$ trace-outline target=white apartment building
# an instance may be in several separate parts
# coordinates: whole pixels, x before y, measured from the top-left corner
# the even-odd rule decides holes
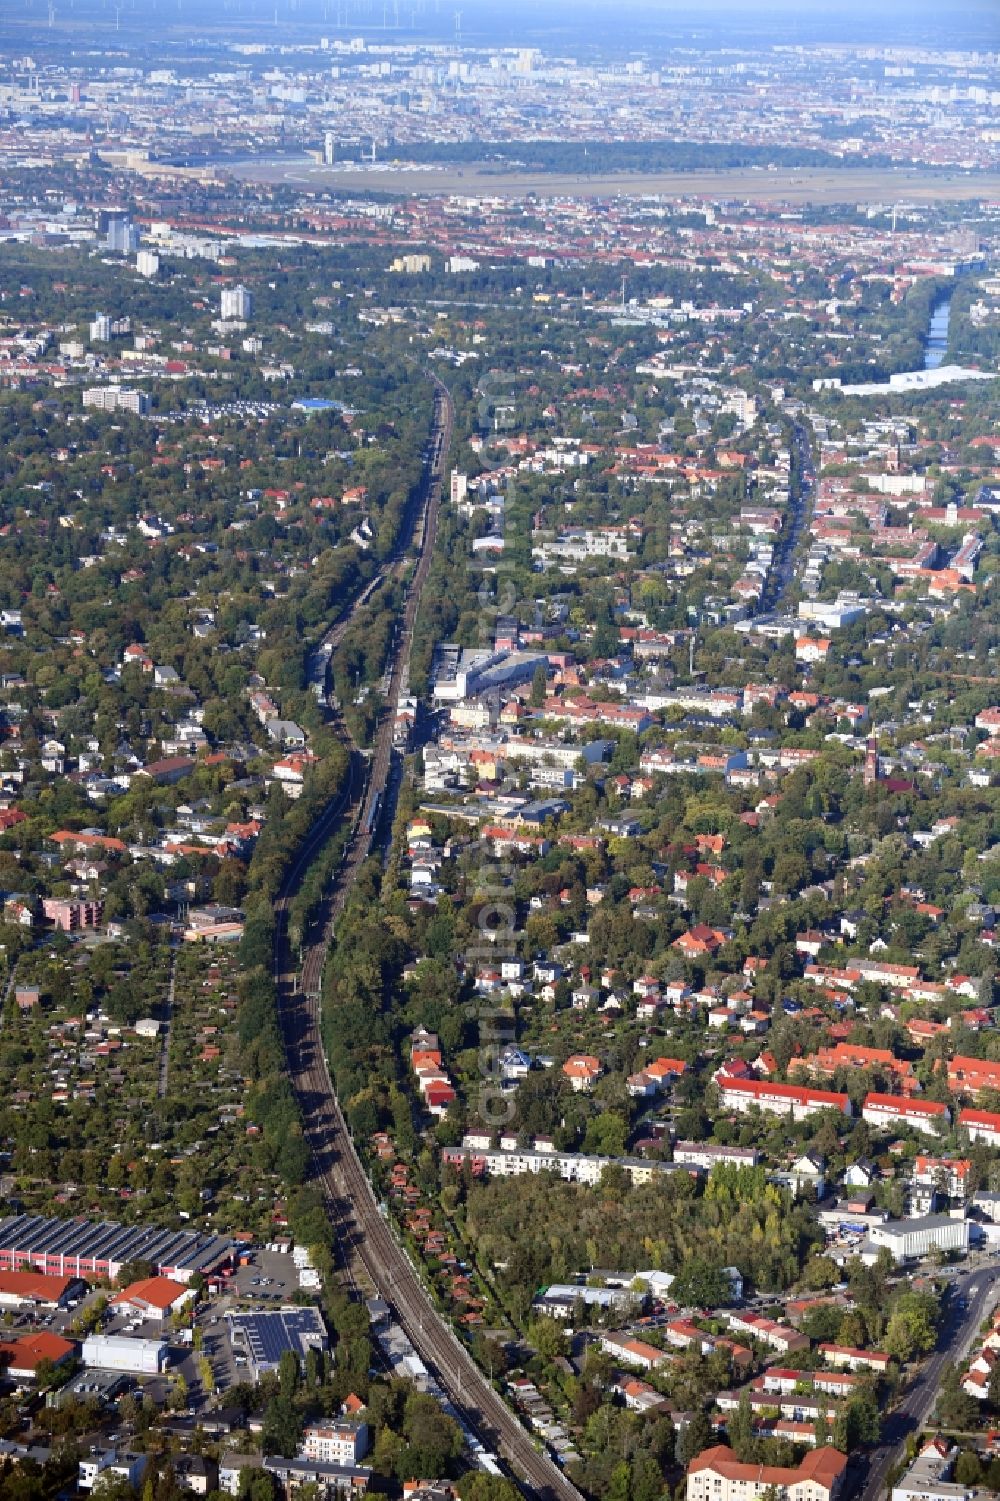
[[[363,1458],[368,1448],[368,1425],[362,1420],[341,1419],[335,1422],[316,1423],[306,1428],[303,1436],[302,1453],[305,1458],[346,1466],[354,1466]]]
[[[833,1109],[846,1116],[853,1114],[848,1094],[768,1081],[726,1078],[718,1080],[720,1102],[724,1108],[744,1112],[756,1108],[763,1112],[789,1116],[797,1122],[825,1110]]]
[[[969,1107],[961,1110],[958,1117],[958,1124],[967,1134],[971,1141],[981,1140],[992,1146],[1000,1145],[1000,1114]]]
[[[252,315],[253,307],[253,298],[251,292],[241,284],[233,288],[226,288],[222,290],[220,298],[220,312],[223,320],[247,321]]]
[[[599,1183],[605,1169],[613,1166],[625,1172],[634,1184],[648,1183],[657,1177],[686,1169],[678,1165],[642,1158],[615,1158],[575,1153],[560,1153],[551,1148],[485,1147],[473,1145],[467,1137],[461,1145],[442,1148],[442,1162],[460,1169],[468,1162],[473,1173],[491,1177],[517,1176],[527,1173],[556,1172],[563,1180],[595,1186]]]
[[[915,1100],[905,1097],[870,1093],[863,1102],[862,1113],[863,1120],[879,1129],[897,1130],[902,1125],[932,1136],[937,1134],[950,1123],[950,1113],[945,1105],[931,1101]]]
[[[847,1461],[845,1456],[828,1445],[820,1446],[805,1456],[795,1468],[742,1463],[728,1446],[717,1445],[703,1451],[688,1465],[686,1501],[755,1501],[770,1494],[777,1494],[785,1501],[835,1501],[842,1487]]]
[[[628,534],[625,528],[609,527],[595,529],[574,527],[565,529],[555,539],[532,545],[532,556],[540,561],[543,567],[554,561],[581,562],[596,558],[611,558],[623,560],[628,557]]]
[[[112,411],[123,410],[132,412],[137,415],[145,415],[149,410],[151,398],[144,392],[115,385],[85,388],[82,395],[82,403],[84,407],[92,407],[99,410]]]
[[[673,1159],[675,1163],[696,1167],[709,1172],[716,1163],[730,1162],[740,1166],[756,1167],[760,1160],[760,1154],[756,1149],[728,1146],[712,1143],[679,1141],[674,1144]]]

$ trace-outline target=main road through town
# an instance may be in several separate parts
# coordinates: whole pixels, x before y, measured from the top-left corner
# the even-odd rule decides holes
[[[369,759],[352,747],[349,784],[321,814],[288,876],[276,906],[275,972],[289,1075],[298,1100],[313,1162],[313,1180],[323,1191],[334,1227],[343,1273],[356,1290],[376,1292],[387,1303],[429,1371],[437,1378],[464,1422],[488,1450],[502,1458],[527,1495],[551,1501],[579,1501],[579,1493],[546,1452],[541,1450],[476,1364],[434,1304],[420,1276],[380,1208],[352,1140],[331,1079],[321,1039],[319,994],[322,969],[331,928],[383,828],[391,826],[395,752],[393,742],[395,711],[407,688],[413,625],[433,553],[445,460],[451,440],[453,413],[449,391],[435,379],[435,416],[420,495],[394,566],[409,545],[417,545],[417,559],[387,671],[387,702]],[[287,935],[288,906],[311,861],[344,820],[352,829],[340,867],[324,900],[317,941],[306,948],[299,971]],[[354,611],[331,630],[327,639],[336,643]]]
[[[890,1475],[901,1457],[905,1440],[927,1423],[935,1405],[947,1365],[962,1363],[980,1325],[995,1303],[1000,1286],[1000,1266],[995,1262],[987,1262],[954,1278],[944,1308],[937,1347],[920,1368],[897,1405],[885,1418],[882,1443],[866,1457],[858,1501],[883,1501]]]

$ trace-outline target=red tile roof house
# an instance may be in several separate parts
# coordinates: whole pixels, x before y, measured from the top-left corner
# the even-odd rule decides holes
[[[1000,1063],[976,1059],[965,1055],[956,1055],[948,1064],[948,1085],[953,1092],[966,1095],[975,1094],[984,1089],[1000,1090]]]
[[[834,1343],[821,1343],[818,1351],[826,1362],[837,1367],[853,1371],[867,1369],[882,1373],[887,1370],[891,1358],[884,1352],[873,1350],[863,1350]]]
[[[197,766],[197,761],[194,757],[174,756],[150,762],[136,772],[135,776],[149,777],[159,785],[173,785],[191,773]]]
[[[858,1383],[858,1378],[851,1374],[821,1370],[807,1371],[777,1367],[770,1367],[751,1382],[751,1388],[762,1393],[783,1395],[792,1394],[804,1386],[809,1386],[814,1390],[838,1397],[849,1396]]]
[[[111,1305],[123,1312],[140,1314],[148,1318],[162,1319],[169,1316],[195,1297],[195,1289],[162,1276],[154,1276],[133,1282],[111,1300]]]
[[[674,940],[672,946],[688,957],[695,958],[714,954],[726,943],[728,935],[724,932],[701,925],[697,925]]]
[[[429,1113],[443,1119],[456,1097],[456,1092],[451,1084],[445,1080],[436,1079],[429,1082],[422,1090],[425,1105]]]
[[[919,1084],[914,1074],[912,1061],[897,1059],[889,1049],[870,1048],[842,1041],[831,1047],[822,1047],[799,1062],[793,1061],[789,1068],[801,1067],[816,1074],[832,1075],[839,1067],[862,1068],[874,1068],[892,1074],[896,1083],[907,1093],[919,1091]]]
[[[990,1380],[993,1370],[1000,1362],[1000,1357],[993,1349],[982,1349],[971,1363],[962,1382],[962,1389],[969,1395],[981,1401],[988,1399]]]
[[[730,1329],[740,1333],[746,1334],[759,1341],[767,1344],[781,1353],[788,1353],[794,1350],[808,1350],[811,1342],[806,1335],[786,1325],[781,1324],[764,1316],[747,1312],[727,1314],[727,1321]]]
[[[870,983],[880,983],[893,988],[908,990],[920,979],[919,967],[901,965],[880,960],[868,959],[853,961],[853,965],[860,973],[862,979]]]
[[[10,1380],[33,1381],[41,1364],[46,1361],[58,1366],[74,1355],[76,1346],[71,1342],[47,1330],[20,1336],[16,1340],[0,1342],[0,1369]]]
[[[965,1108],[960,1111],[957,1120],[958,1127],[967,1134],[970,1140],[980,1140],[994,1146],[1000,1145],[1000,1114],[972,1108]]]
[[[640,1340],[616,1333],[602,1335],[601,1348],[621,1362],[648,1370],[653,1370],[662,1365],[669,1363],[673,1357],[669,1353]]]
[[[87,831],[56,831],[49,837],[52,843],[80,850],[99,848],[118,854],[124,855],[128,849],[123,841],[115,837]]]
[[[0,1271],[0,1307],[22,1307],[27,1305],[42,1308],[54,1308],[65,1306],[74,1290],[83,1288],[83,1283],[76,1276],[48,1275],[26,1270]]]
[[[830,986],[849,991],[853,989],[862,979],[860,971],[855,967],[839,968],[830,965],[810,964],[804,968],[804,978],[817,985]]]
[[[710,1353],[714,1345],[714,1338],[703,1331],[688,1318],[676,1318],[668,1321],[663,1328],[663,1335],[668,1344],[677,1348],[686,1349],[693,1345],[703,1354]]]
[[[578,1092],[588,1092],[603,1071],[603,1066],[597,1057],[579,1054],[569,1057],[562,1067],[562,1072],[570,1082],[573,1089]]]
[[[914,1183],[932,1187],[943,1184],[944,1190],[951,1197],[963,1200],[967,1197],[972,1165],[971,1159],[918,1155],[914,1161],[913,1179]]]
[[[634,1377],[620,1377],[612,1384],[612,1389],[623,1398],[626,1407],[641,1413],[661,1409],[666,1410],[669,1405],[666,1399],[650,1385]]]
[[[727,1078],[719,1079],[720,1101],[724,1108],[745,1112],[755,1107],[766,1113],[789,1115],[797,1122],[824,1110],[832,1109],[846,1116],[853,1114],[848,1094],[815,1089],[805,1086],[776,1083],[769,1080]]]
[[[687,1065],[685,1061],[673,1058],[660,1057],[645,1066],[644,1072],[658,1082],[660,1087],[664,1087],[678,1077],[682,1076],[687,1071]]]
[[[755,1501],[770,1494],[780,1495],[784,1501],[835,1501],[842,1487],[847,1464],[846,1456],[828,1445],[821,1445],[807,1454],[796,1468],[742,1463],[728,1446],[716,1445],[703,1451],[689,1463],[687,1475],[687,1501]]]
[[[882,1129],[897,1129],[901,1124],[926,1134],[936,1134],[949,1125],[951,1117],[947,1106],[934,1102],[917,1100],[906,1097],[871,1092],[864,1099],[861,1118],[869,1124]]]

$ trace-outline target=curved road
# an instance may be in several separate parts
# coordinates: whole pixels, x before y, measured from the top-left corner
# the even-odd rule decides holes
[[[381,1212],[349,1132],[331,1080],[321,1038],[319,990],[329,931],[370,851],[380,821],[391,816],[386,806],[392,766],[394,714],[408,676],[413,624],[433,553],[445,457],[450,444],[453,416],[448,390],[435,379],[435,420],[420,507],[423,523],[419,557],[390,664],[388,701],[369,762],[353,749],[350,784],[322,815],[288,877],[277,904],[274,965],[289,1073],[302,1113],[305,1135],[313,1156],[314,1180],[323,1187],[346,1272],[353,1285],[368,1284],[387,1302],[428,1369],[434,1373],[465,1422],[487,1448],[503,1457],[528,1494],[546,1501],[580,1501],[580,1493],[534,1441],[490,1383],[434,1305],[422,1281]],[[287,906],[312,858],[344,815],[354,818],[352,837],[323,908],[321,939],[306,952],[299,986],[287,935]]]

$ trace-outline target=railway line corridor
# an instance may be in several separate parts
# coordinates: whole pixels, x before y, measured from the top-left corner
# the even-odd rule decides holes
[[[388,667],[388,694],[371,753],[367,758],[352,746],[350,780],[340,797],[325,812],[290,873],[277,905],[274,965],[289,1074],[300,1108],[316,1181],[321,1186],[336,1229],[344,1278],[358,1295],[376,1293],[387,1302],[400,1326],[467,1426],[486,1449],[502,1457],[527,1494],[548,1501],[579,1501],[579,1492],[546,1453],[539,1450],[516,1416],[475,1364],[464,1345],[436,1309],[423,1282],[383,1216],[349,1132],[334,1089],[322,1043],[319,993],[329,934],[383,826],[390,824],[398,779],[391,778],[394,717],[400,698],[408,688],[409,660],[415,618],[433,554],[445,459],[451,443],[453,412],[448,390],[436,379],[435,427],[428,453],[422,499],[411,535],[419,541],[419,551]],[[352,831],[338,871],[325,898],[317,927],[321,936],[305,951],[299,973],[288,941],[288,905],[311,860],[316,857],[339,820],[347,817]],[[333,629],[342,635],[353,615]]]

